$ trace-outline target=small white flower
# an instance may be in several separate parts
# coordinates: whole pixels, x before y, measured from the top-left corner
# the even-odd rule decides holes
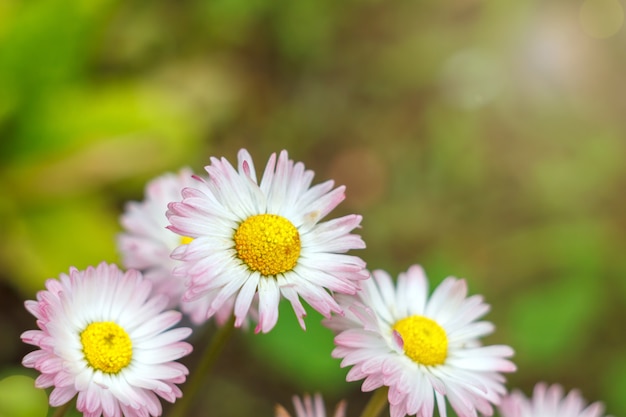
[[[503,372],[515,371],[515,365],[505,358],[512,356],[513,352],[509,346],[480,346],[479,338],[492,332],[494,327],[490,322],[475,321],[490,309],[478,295],[467,298],[467,282],[450,277],[445,279],[428,298],[428,282],[420,266],[413,266],[405,273],[400,274],[396,286],[386,271],[374,271],[371,279],[362,282],[362,289],[356,297],[337,295],[337,300],[346,312],[345,316],[334,316],[324,324],[337,332],[333,357],[343,358],[341,366],[352,366],[347,376],[348,382],[364,379],[362,391],[370,391],[383,386],[389,387],[388,398],[392,417],[408,415],[432,417],[436,403],[441,417],[446,417],[446,398],[459,417],[475,417],[478,412],[490,416],[493,411],[492,404],[497,404],[505,392]]]
[[[188,243],[187,239],[172,232],[166,228],[169,223],[165,214],[169,203],[173,201],[181,201],[181,190],[195,182],[190,169],[182,169],[178,174],[166,173],[148,182],[145,188],[144,200],[140,202],[130,202],[126,204],[125,211],[122,215],[120,221],[125,230],[118,237],[118,245],[122,259],[122,263],[125,268],[140,270],[145,278],[152,281],[154,293],[167,295],[170,299],[169,308],[177,307],[185,289],[184,279],[172,276],[172,271],[179,262],[170,257],[171,252],[181,244]]]
[[[50,405],[55,407],[65,404],[77,394],[77,409],[87,417],[137,417],[160,416],[162,409],[158,396],[172,402],[183,394],[176,385],[184,382],[188,373],[186,367],[174,361],[190,353],[192,346],[182,340],[192,332],[187,328],[169,329],[181,319],[181,312],[163,310],[168,300],[163,296],[150,297],[151,285],[136,269],[123,273],[114,265],[102,263],[95,268],[89,267],[84,272],[71,267],[69,275],[61,274],[59,280],[50,279],[46,283],[47,290],[38,292],[36,301],[26,301],[25,306],[37,319],[39,330],[29,330],[22,334],[22,341],[40,348],[24,356],[23,366],[37,369],[41,374],[35,382],[38,388],[54,387],[49,398]]]
[[[351,215],[320,223],[322,219],[344,199],[344,187],[333,188],[333,181],[328,181],[311,187],[314,173],[304,169],[304,164],[289,160],[286,150],[270,157],[260,182],[258,182],[252,159],[247,151],[241,150],[238,155],[238,169],[234,168],[226,159],[211,158],[211,165],[205,167],[209,178],[183,190],[183,201],[169,204],[168,218],[171,224],[170,229],[182,236],[193,238],[190,244],[179,246],[171,255],[182,262],[174,272],[188,278],[188,288],[182,299],[189,301],[205,299],[201,314],[207,319],[224,309],[228,300],[234,298],[235,326],[240,326],[245,320],[254,297],[258,295],[258,324],[255,331],[269,332],[278,320],[278,305],[281,295],[290,302],[303,329],[305,312],[300,297],[325,316],[342,311],[329,292],[353,294],[357,292],[359,280],[367,278],[362,259],[344,253],[365,246],[360,236],[349,233],[361,223],[361,216]]]
[[[588,405],[578,390],[572,390],[565,396],[563,387],[557,384],[551,385],[542,382],[535,385],[532,396],[529,400],[520,390],[515,390],[503,398],[499,408],[502,417],[602,417],[604,410],[604,405],[600,402],[596,402]]]

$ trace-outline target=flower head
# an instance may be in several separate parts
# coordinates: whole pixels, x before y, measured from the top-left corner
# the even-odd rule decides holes
[[[342,310],[327,290],[354,295],[358,289],[358,281],[367,278],[364,262],[360,258],[344,254],[349,250],[365,247],[362,238],[349,232],[360,225],[361,216],[351,215],[320,223],[322,219],[344,199],[344,187],[333,188],[333,181],[328,181],[311,187],[314,173],[305,169],[303,164],[289,160],[286,150],[270,157],[260,182],[258,182],[252,160],[248,152],[242,149],[238,155],[238,166],[236,170],[226,159],[211,158],[211,165],[205,167],[209,178],[183,190],[183,201],[169,204],[168,218],[171,224],[169,228],[180,235],[194,239],[189,244],[179,246],[171,255],[184,262],[174,270],[177,274],[188,277],[189,285],[183,298],[189,301],[202,298],[207,299],[202,313],[207,319],[220,311],[231,297],[235,297],[234,311],[236,327],[244,322],[254,296],[258,295],[259,322],[255,331],[267,332],[273,328],[278,318],[278,305],[281,295],[289,300],[303,329],[305,312],[300,297],[325,316]]]
[[[499,408],[500,413],[502,417],[602,417],[604,408],[603,403],[597,402],[588,405],[578,390],[572,390],[565,396],[563,387],[557,384],[551,385],[542,382],[535,385],[533,392],[533,396],[529,399],[520,391],[516,390],[510,393],[503,398]]]
[[[187,167],[176,173],[166,173],[152,180],[146,185],[144,201],[138,202],[129,202],[119,221],[126,230],[118,236],[117,240],[124,267],[140,270],[145,278],[153,282],[153,291],[158,294],[163,294],[169,297],[168,308],[180,307],[183,312],[189,314],[192,321],[197,324],[204,322],[206,318],[201,312],[206,308],[206,300],[183,301],[182,296],[185,291],[185,277],[172,275],[173,269],[181,262],[170,257],[171,252],[179,246],[189,243],[192,239],[186,236],[181,236],[167,229],[169,224],[166,214],[168,203],[182,200],[181,191],[186,187],[193,185],[199,181]],[[222,308],[216,315],[217,322],[221,325],[231,316],[234,299],[228,301],[229,308]]]
[[[37,319],[39,330],[28,330],[21,335],[23,341],[40,348],[24,356],[23,366],[37,369],[41,374],[35,382],[38,388],[54,387],[49,398],[50,406],[59,406],[68,402],[78,393],[77,408],[87,417],[137,417],[160,416],[162,409],[157,395],[171,402],[182,395],[177,385],[184,382],[188,371],[183,365],[174,361],[190,353],[192,349],[188,343],[180,341],[192,332],[187,328],[169,329],[181,319],[181,313],[173,311],[162,311],[168,301],[163,295],[150,297],[151,283],[135,270],[123,272],[116,266],[102,263],[95,268],[90,267],[83,271],[71,268],[69,274],[61,274],[59,280],[50,279],[46,283],[47,290],[37,293],[37,301],[26,301],[25,306]]]
[[[478,411],[485,415],[492,415],[492,404],[497,404],[505,390],[501,373],[515,371],[515,365],[506,359],[514,354],[509,346],[495,346],[481,347],[479,338],[492,332],[494,328],[490,322],[475,321],[490,309],[478,295],[467,298],[467,286],[465,281],[449,277],[440,284],[429,298],[427,280],[420,266],[413,266],[405,273],[400,274],[396,286],[386,271],[374,271],[371,279],[362,282],[362,291],[355,297],[337,295],[338,302],[346,311],[345,316],[334,316],[323,323],[337,333],[333,357],[342,358],[342,367],[352,366],[347,376],[348,381],[364,380],[362,389],[367,392],[383,386],[389,387],[388,395],[391,416],[417,415],[423,417],[431,417],[436,403],[441,417],[446,417],[445,397],[460,417],[475,417]]]
[[[143,201],[127,203],[125,211],[119,219],[125,230],[118,237],[118,243],[124,267],[140,270],[145,278],[152,281],[154,292],[168,296],[170,300],[168,307],[172,308],[177,306],[185,289],[184,282],[182,278],[172,276],[172,271],[178,262],[170,257],[170,253],[178,246],[189,241],[185,238],[172,232],[166,228],[169,223],[165,214],[169,203],[173,201],[181,201],[181,190],[195,182],[190,169],[182,169],[178,174],[166,173],[148,182],[145,188],[145,197]]]
[[[293,396],[293,402],[296,413],[295,417],[326,417],[326,412],[324,403],[321,395],[317,394],[312,398],[308,395],[304,395],[302,400],[299,396]],[[333,417],[345,417],[346,411],[346,405],[345,401],[342,401],[337,404]],[[275,417],[292,417],[283,406],[277,405],[276,410]]]

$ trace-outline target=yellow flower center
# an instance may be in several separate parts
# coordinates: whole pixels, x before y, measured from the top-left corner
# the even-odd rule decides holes
[[[180,240],[180,244],[183,245],[185,245],[191,243],[194,239],[190,237],[186,236],[181,236]]]
[[[239,258],[253,271],[258,271],[265,276],[271,276],[286,272],[294,268],[300,255],[301,245],[298,229],[286,218],[272,214],[263,214],[250,217],[240,224],[234,235],[235,246]]]
[[[445,330],[436,322],[428,318],[417,315],[404,318],[398,321],[393,325],[393,329],[399,333],[403,340],[405,354],[416,363],[428,366],[440,365],[444,363],[447,356],[448,340]]]
[[[119,372],[131,363],[132,355],[132,342],[127,332],[120,326],[113,322],[93,322],[87,326],[85,330],[80,334],[81,341],[83,348],[83,352],[88,363],[91,367],[102,372],[114,374]]]

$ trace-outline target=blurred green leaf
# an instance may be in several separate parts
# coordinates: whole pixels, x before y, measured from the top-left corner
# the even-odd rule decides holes
[[[40,0],[29,2],[19,2],[17,6],[10,8],[10,19],[4,19],[4,26],[0,36],[0,85],[18,88],[21,93],[33,93],[32,95],[24,94],[21,98],[31,100],[40,97],[56,86],[75,81],[85,70],[97,31],[98,24],[107,17],[106,12],[116,0],[83,1],[55,0]]]
[[[0,416],[5,417],[45,417],[48,410],[48,400],[46,391],[35,387],[35,382],[33,378],[22,375],[12,375],[0,380]]]
[[[117,258],[114,239],[119,228],[116,217],[112,216],[105,202],[100,198],[83,196],[79,199],[59,201],[55,204],[41,206],[19,213],[19,217],[15,219],[8,234],[11,238],[11,245],[3,245],[3,257],[7,266],[11,272],[8,276],[14,286],[23,293],[32,296],[37,290],[42,290],[44,281],[48,278],[56,278],[61,273],[66,273],[72,265],[80,269],[97,264],[102,261],[115,262]]]
[[[598,390],[606,394],[601,400],[604,400],[607,407],[607,413],[610,415],[619,415],[621,410],[626,410],[626,358],[621,351],[620,354],[613,356],[609,362],[610,364],[607,370],[606,375]]]
[[[109,167],[109,171],[122,170],[128,175],[134,175],[146,169],[153,172],[182,162],[190,156],[189,146],[197,143],[197,124],[190,118],[188,109],[184,103],[154,86],[131,84],[123,84],[91,88],[83,86],[58,92],[42,103],[36,123],[28,124],[21,133],[21,158],[14,157],[10,165],[43,162],[93,147],[92,157],[97,160],[87,162]],[[39,147],[37,138],[46,138],[46,147]],[[132,157],[132,163],[123,160],[124,155]],[[111,145],[97,151],[98,147],[107,143]],[[135,158],[140,153],[143,158]]]
[[[248,335],[250,351],[256,356],[271,363],[276,373],[288,379],[303,392],[330,392],[339,393],[346,389],[345,378],[347,370],[340,368],[340,361],[331,357],[331,353],[334,347],[332,332],[321,324],[322,316],[309,306],[305,306],[308,314],[305,320],[307,330],[303,331],[300,327],[289,303],[283,300],[280,304],[280,317],[277,324],[273,330],[266,334]]]
[[[0,128],[3,120],[12,116],[11,126],[17,136],[22,136],[21,140],[1,140],[2,156],[19,155],[26,151],[45,151],[55,144],[45,136],[33,135],[28,137],[27,131],[36,125],[42,99],[47,99],[59,89],[84,79],[99,25],[107,15],[106,11],[114,1],[105,0],[97,1],[40,0],[29,2],[21,2],[18,7],[11,8],[11,19],[6,19],[6,25],[0,35]]]
[[[598,312],[597,306],[600,301],[593,283],[579,277],[569,277],[537,286],[527,291],[519,292],[511,307],[507,323],[507,330],[518,361],[547,369],[556,367],[570,359],[583,349]]]
[[[253,31],[256,22],[264,16],[268,9],[271,9],[271,5],[261,0],[216,0],[207,2],[197,2],[198,14],[202,20],[202,29],[210,33],[213,37],[218,39],[223,42],[237,44],[245,41]]]
[[[281,7],[276,10],[277,17],[275,23],[275,29],[278,33],[277,40],[281,47],[283,53],[296,65],[301,65],[308,70],[315,65],[326,63],[333,50],[333,32],[336,26],[334,21],[337,17],[340,4],[331,0],[321,0],[317,1],[302,1],[298,2],[286,1],[281,2]]]

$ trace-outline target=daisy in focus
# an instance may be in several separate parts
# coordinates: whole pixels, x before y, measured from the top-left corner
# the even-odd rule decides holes
[[[499,408],[500,413],[502,417],[602,417],[604,410],[603,403],[597,402],[588,405],[581,395],[577,390],[572,390],[565,396],[563,387],[557,384],[551,385],[544,383],[537,383],[534,388],[532,397],[529,399],[521,392],[517,390],[509,394],[503,398]]]
[[[293,396],[293,402],[296,413],[294,417],[326,417],[326,412],[324,403],[321,395],[317,394],[312,398],[308,395],[304,395],[302,399],[297,396]],[[342,401],[337,404],[333,417],[345,417],[346,413],[346,405],[345,401]],[[275,417],[292,417],[285,408],[278,404],[276,407]]]
[[[145,188],[145,196],[143,201],[126,203],[125,211],[119,219],[125,231],[118,236],[117,242],[124,268],[140,270],[144,277],[153,282],[153,292],[168,296],[169,300],[168,308],[180,307],[183,312],[189,314],[191,321],[196,324],[204,322],[206,317],[199,313],[208,307],[205,299],[199,299],[189,302],[182,302],[182,296],[185,290],[185,277],[173,276],[172,271],[180,262],[170,257],[171,252],[179,246],[187,244],[193,240],[186,236],[181,236],[167,229],[169,224],[166,214],[168,203],[182,200],[181,193],[183,188],[191,186],[198,182],[190,169],[185,168],[176,173],[166,173],[148,182]],[[224,324],[232,313],[232,305],[235,299],[230,299],[230,308],[223,308],[215,316],[219,325]]]
[[[117,266],[101,263],[96,268],[90,267],[83,271],[71,268],[69,274],[61,274],[59,280],[51,279],[46,282],[46,290],[37,293],[37,301],[25,301],[26,309],[36,317],[39,330],[28,330],[20,336],[24,342],[40,348],[24,356],[23,366],[38,370],[42,374],[35,380],[38,388],[54,387],[49,398],[50,406],[57,407],[65,404],[78,394],[76,408],[87,417],[144,417],[161,415],[162,409],[158,396],[172,403],[183,394],[176,384],[184,383],[188,371],[186,367],[174,361],[190,353],[192,346],[183,341],[192,331],[187,328],[170,328],[181,320],[181,313],[174,311],[163,311],[168,299],[163,296],[150,297],[151,283],[136,270],[122,271]]]
[[[319,222],[345,198],[345,186],[334,188],[333,180],[310,187],[314,174],[301,163],[290,160],[286,151],[271,156],[259,183],[251,156],[246,150],[239,150],[237,170],[225,159],[211,158],[211,165],[205,167],[209,178],[183,190],[183,201],[169,204],[170,230],[193,239],[189,244],[179,246],[171,256],[184,262],[174,270],[176,274],[187,277],[189,286],[182,299],[189,301],[204,298],[206,307],[200,313],[208,319],[220,311],[231,297],[235,297],[234,310],[235,326],[242,326],[254,297],[258,295],[258,324],[255,331],[269,332],[278,320],[278,306],[281,296],[289,300],[303,329],[305,312],[300,297],[324,316],[329,317],[332,312],[338,313],[342,310],[328,291],[354,295],[358,290],[358,282],[368,277],[364,263],[359,257],[347,255],[347,251],[366,247],[361,237],[350,232],[361,224],[361,216],[350,215],[324,222]]]
[[[337,300],[346,312],[345,316],[334,316],[323,324],[337,332],[333,357],[342,358],[341,367],[352,366],[347,375],[348,382],[364,379],[361,390],[368,391],[387,386],[391,417],[410,415],[432,417],[436,404],[441,417],[446,417],[446,398],[459,417],[475,417],[478,412],[488,416],[493,414],[492,404],[497,404],[505,392],[503,372],[515,372],[516,366],[507,359],[514,354],[510,347],[501,345],[481,347],[479,338],[492,332],[495,328],[490,322],[476,320],[488,311],[489,307],[479,295],[468,297],[466,281],[450,277],[445,279],[428,298],[428,282],[420,266],[413,266],[406,272],[399,275],[396,286],[388,273],[379,270],[372,273],[372,278],[362,282],[362,289],[356,297],[337,295]]]

